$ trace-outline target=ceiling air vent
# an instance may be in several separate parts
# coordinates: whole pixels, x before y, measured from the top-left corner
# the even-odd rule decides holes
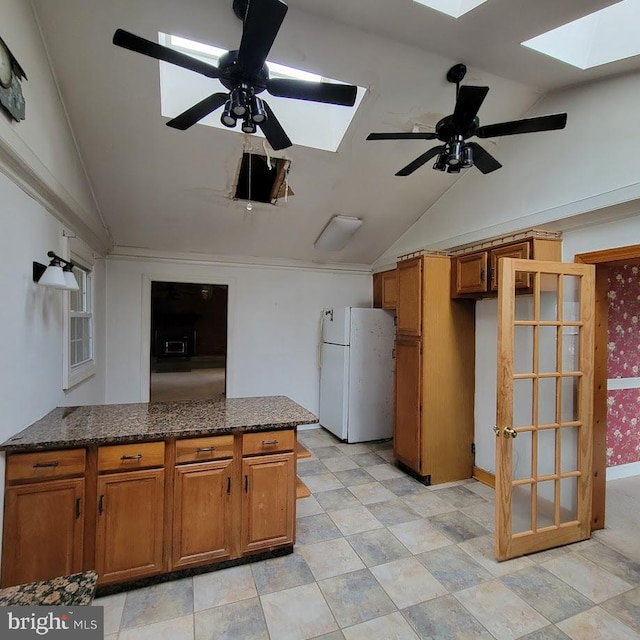
[[[249,153],[243,153],[236,186],[233,198],[237,200],[246,200],[273,204],[286,195],[294,195],[292,191],[288,186],[286,179],[292,161],[281,158],[271,158],[271,169],[266,156]]]

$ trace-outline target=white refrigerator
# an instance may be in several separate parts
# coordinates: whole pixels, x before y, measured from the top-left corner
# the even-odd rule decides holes
[[[393,431],[393,355],[395,331],[394,318],[389,312],[379,309],[347,307],[323,310],[321,356],[319,419],[321,425],[342,440],[349,443],[391,438]]]

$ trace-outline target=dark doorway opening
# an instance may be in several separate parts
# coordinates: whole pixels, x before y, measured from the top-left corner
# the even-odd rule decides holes
[[[171,401],[194,401],[224,397],[226,393],[227,323],[228,299],[228,287],[224,285],[153,281],[151,288],[150,402]]]

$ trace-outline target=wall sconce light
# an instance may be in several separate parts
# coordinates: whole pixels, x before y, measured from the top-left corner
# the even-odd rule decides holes
[[[336,215],[332,217],[314,243],[315,248],[321,251],[338,251],[345,247],[347,243],[355,232],[359,229],[363,222],[360,218]]]
[[[33,261],[33,281],[43,286],[66,290],[78,290],[79,288],[77,281],[73,272],[74,263],[59,257],[53,251],[49,251],[47,255],[51,260],[48,266],[46,266],[37,262]]]

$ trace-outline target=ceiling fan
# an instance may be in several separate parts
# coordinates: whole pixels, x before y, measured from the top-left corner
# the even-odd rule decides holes
[[[165,124],[184,131],[218,108],[224,107],[221,117],[222,124],[231,128],[235,127],[239,119],[242,123],[242,131],[249,134],[256,133],[256,126],[260,127],[274,151],[290,147],[292,143],[268,104],[256,95],[265,90],[273,96],[348,106],[353,106],[356,98],[357,86],[283,78],[270,78],[266,59],[289,7],[281,0],[233,0],[233,11],[243,22],[243,31],[239,49],[230,51],[221,56],[216,66],[118,28],[113,37],[113,44],[141,54],[176,65],[214,79],[218,79],[229,93],[218,92],[209,96]]]
[[[404,139],[439,140],[445,144],[433,147],[396,173],[397,176],[408,176],[431,159],[437,156],[433,169],[455,173],[459,173],[461,169],[476,166],[484,175],[499,169],[502,165],[481,146],[475,142],[466,142],[471,137],[485,138],[562,129],[566,126],[567,114],[562,113],[488,125],[480,126],[477,114],[490,88],[460,84],[466,73],[466,66],[461,63],[452,67],[446,75],[448,81],[456,84],[456,102],[453,114],[444,117],[436,124],[435,132],[399,133],[370,133],[366,140],[395,140]]]

